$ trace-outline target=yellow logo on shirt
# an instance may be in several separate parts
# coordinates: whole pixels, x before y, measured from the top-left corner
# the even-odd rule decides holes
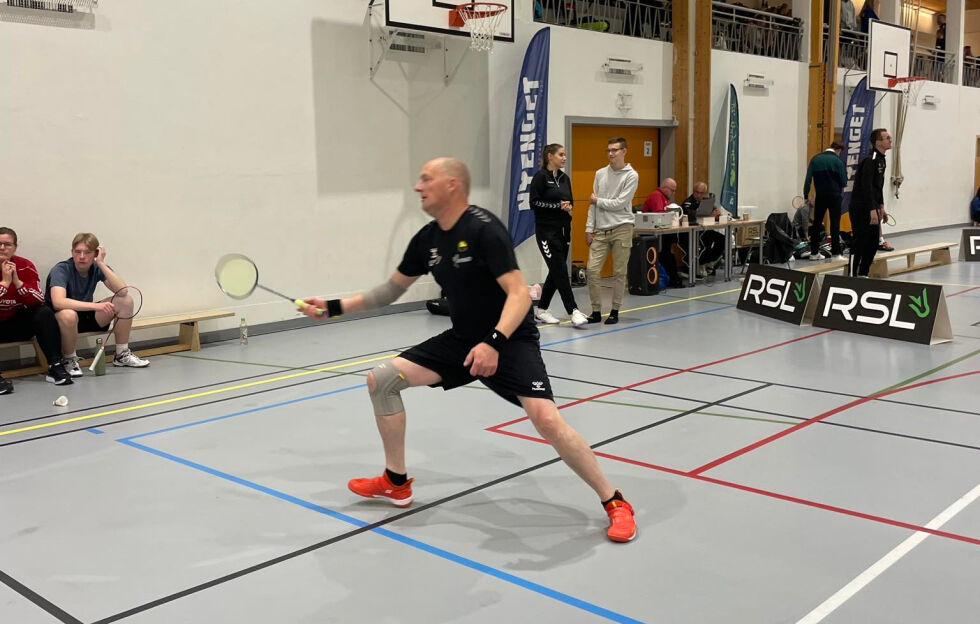
[[[457,243],[457,251],[460,252],[466,252],[468,249],[468,243],[462,240]]]

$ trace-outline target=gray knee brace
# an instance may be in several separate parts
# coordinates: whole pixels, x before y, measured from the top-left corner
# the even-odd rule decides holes
[[[403,374],[389,362],[376,366],[372,371],[375,383],[374,391],[369,391],[376,415],[382,416],[394,414],[405,410],[400,395],[401,390],[408,388],[409,384]]]

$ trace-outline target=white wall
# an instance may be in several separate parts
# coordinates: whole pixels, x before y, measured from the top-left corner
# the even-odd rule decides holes
[[[719,196],[724,171],[727,136],[729,84],[734,84],[738,94],[740,122],[738,205],[757,207],[752,216],[762,218],[773,212],[787,211],[794,196],[801,194],[807,163],[805,152],[807,87],[806,64],[718,50],[712,51],[711,108],[711,147],[709,188]],[[769,90],[746,88],[743,83],[748,73],[764,74],[773,83]]]
[[[0,146],[2,224],[18,230],[22,243],[19,252],[35,261],[43,276],[55,262],[68,257],[71,237],[80,230],[94,231],[109,250],[109,261],[127,280],[145,290],[144,315],[228,306],[255,324],[295,317],[291,305],[260,294],[236,303],[219,294],[211,276],[216,257],[233,250],[254,257],[268,286],[297,295],[341,296],[381,282],[395,267],[409,238],[426,220],[411,187],[424,160],[444,153],[460,156],[472,166],[476,201],[485,201],[490,180],[488,144],[488,72],[486,55],[468,53],[452,83],[443,84],[443,54],[436,50],[414,64],[384,63],[375,81],[369,79],[370,31],[365,0],[297,0],[270,5],[228,1],[106,2],[99,6],[95,30],[0,22]],[[426,278],[407,297],[420,300],[437,292]],[[469,41],[453,38],[450,50],[459,58]]]

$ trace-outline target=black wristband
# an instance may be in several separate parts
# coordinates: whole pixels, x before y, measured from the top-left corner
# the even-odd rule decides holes
[[[503,333],[496,329],[495,329],[481,342],[483,342],[489,345],[499,352],[500,352],[503,346],[507,343],[508,339]]]
[[[339,316],[343,313],[340,299],[334,299],[326,301],[327,307],[327,317],[335,317]]]

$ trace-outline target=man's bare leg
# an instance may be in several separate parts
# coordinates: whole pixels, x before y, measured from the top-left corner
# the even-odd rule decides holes
[[[398,474],[406,474],[405,451],[406,411],[401,411],[393,414],[375,416],[378,429],[384,447],[386,468]],[[389,364],[395,368],[404,376],[410,387],[435,384],[442,380],[437,373],[400,357],[396,357]],[[376,388],[376,382],[373,371],[368,374],[367,384],[370,392],[374,392]]]
[[[614,496],[615,491],[600,467],[593,451],[582,436],[564,420],[553,401],[548,399],[528,397],[519,397],[521,403],[538,432],[548,441],[567,465],[593,489],[603,502]]]

